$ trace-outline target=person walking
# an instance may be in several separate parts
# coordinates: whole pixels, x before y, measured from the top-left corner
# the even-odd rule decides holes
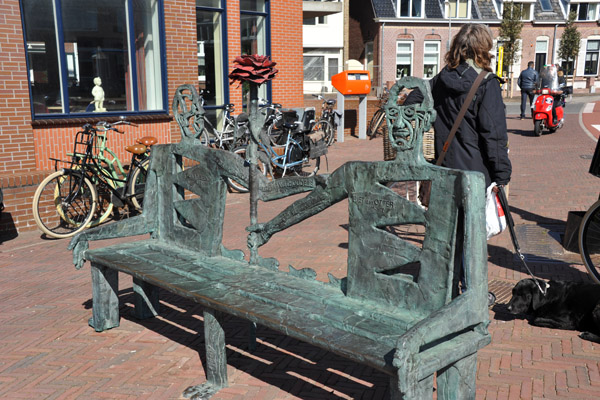
[[[508,184],[511,177],[512,167],[508,155],[508,142],[505,107],[500,86],[500,78],[492,72],[490,51],[493,45],[491,30],[483,24],[465,24],[452,40],[450,49],[445,56],[446,66],[431,80],[432,96],[437,117],[434,123],[435,133],[435,152],[436,160],[443,153],[446,141],[470,90],[481,71],[488,71],[477,89],[464,117],[459,126],[456,135],[447,148],[441,165],[450,168],[482,172],[488,188],[493,181],[500,186]],[[455,263],[462,263],[462,235],[457,234],[456,255]],[[467,289],[464,282],[464,277],[461,270],[462,291]],[[488,301],[492,305],[496,298],[491,292]]]
[[[527,69],[523,70],[520,75],[518,79],[517,83],[521,90],[521,110],[520,119],[524,119],[525,117],[526,100],[529,99],[530,110],[534,96],[534,91],[538,78],[538,72],[534,68],[534,61],[529,61]]]

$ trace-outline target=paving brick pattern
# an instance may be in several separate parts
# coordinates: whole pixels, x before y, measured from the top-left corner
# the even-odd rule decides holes
[[[45,240],[35,232],[25,232],[20,237],[0,244],[0,399],[179,399],[185,387],[205,381],[201,307],[164,292],[161,299],[161,317],[140,322],[129,315],[132,305],[131,279],[123,276],[120,283],[121,327],[98,334],[86,324],[91,312],[91,289],[89,265],[79,272],[73,268],[66,240]],[[512,285],[527,275],[513,253],[508,232],[489,241],[489,286],[498,293],[498,303],[490,309],[492,343],[478,353],[477,399],[595,399],[600,397],[600,345],[580,340],[575,332],[537,328],[507,313],[505,305]],[[257,351],[249,353],[247,342],[248,322],[230,317],[226,323],[228,367],[230,386],[217,394],[214,399],[386,399],[388,376],[259,326]],[[532,121],[509,116],[510,146],[514,170],[509,199],[517,225],[551,226],[555,232],[566,222],[567,212],[585,210],[598,196],[600,181],[588,174],[589,158],[581,158],[592,153],[596,144],[578,125],[582,116],[568,114],[565,128],[554,134],[534,138]],[[347,202],[342,202],[274,237],[261,251],[262,256],[277,256],[283,268],[289,265],[316,268],[318,279],[327,280],[327,272],[339,277],[345,274],[347,246]],[[538,254],[529,265],[538,276],[577,280],[589,279],[575,254]],[[363,141],[349,138],[331,148],[329,164],[330,171],[346,160],[379,160],[383,156],[381,139]],[[226,214],[225,244],[231,248],[243,248],[245,244],[244,228],[248,222],[248,195],[230,194]],[[294,199],[259,204],[259,220],[267,220]],[[559,240],[555,234],[549,240]]]

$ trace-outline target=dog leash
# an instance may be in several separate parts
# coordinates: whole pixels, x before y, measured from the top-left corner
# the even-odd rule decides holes
[[[539,282],[539,279],[535,277],[525,261],[525,258],[521,251],[519,246],[514,228],[514,222],[512,218],[507,200],[502,186],[498,186],[499,190],[497,194],[504,212],[511,237],[515,250],[518,256],[522,262],[525,268],[529,274],[533,279],[541,293],[545,296],[547,291],[548,285],[545,281],[543,290]]]

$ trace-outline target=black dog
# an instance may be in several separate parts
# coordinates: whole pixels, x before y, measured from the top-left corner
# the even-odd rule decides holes
[[[583,339],[598,343],[600,343],[600,285],[588,283],[565,282],[552,280],[547,283],[543,281],[539,281],[541,288],[546,290],[545,296],[540,290],[533,279],[523,279],[516,284],[512,291],[512,297],[508,304],[509,311],[514,314],[527,314],[532,316],[530,323],[536,326],[569,330],[577,330],[582,332],[579,336]]]

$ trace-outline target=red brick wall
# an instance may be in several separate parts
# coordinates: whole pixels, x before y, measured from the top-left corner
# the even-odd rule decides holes
[[[25,54],[19,3],[19,0],[0,0],[0,55],[0,175],[14,171],[30,171],[35,169],[35,156],[33,144],[33,135],[30,123],[31,119]]]

